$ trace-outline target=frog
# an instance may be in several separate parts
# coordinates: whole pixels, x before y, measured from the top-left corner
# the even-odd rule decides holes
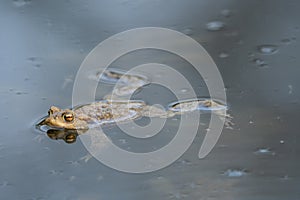
[[[170,104],[168,109],[161,108],[156,106],[147,105],[145,102],[136,100],[123,101],[121,100],[110,101],[106,100],[103,100],[98,102],[94,102],[89,104],[78,106],[72,109],[61,109],[55,106],[51,106],[48,112],[48,116],[38,125],[46,125],[50,127],[58,129],[79,130],[85,130],[106,124],[116,123],[121,122],[125,122],[130,120],[134,120],[143,117],[154,117],[167,118],[201,109],[211,109],[216,108],[222,106],[220,104],[211,100],[193,100]]]
[[[199,110],[202,111],[215,111],[220,117],[231,118],[226,114],[227,106],[220,102],[207,98],[189,99],[170,103],[166,108],[153,105],[148,105],[145,101],[139,100],[123,99],[122,97],[130,95],[136,90],[141,88],[145,85],[149,84],[149,80],[143,76],[135,74],[125,74],[114,69],[112,70],[107,70],[100,74],[100,81],[107,83],[115,84],[119,79],[121,82],[112,93],[106,95],[102,100],[82,105],[79,105],[69,109],[62,109],[56,106],[51,106],[48,111],[48,115],[41,120],[37,125],[37,127],[46,126],[48,127],[47,134],[52,139],[62,139],[69,143],[76,141],[77,135],[83,134],[89,129],[95,128],[102,126],[118,123],[125,123],[129,121],[144,117],[172,118],[176,115],[181,115]]]

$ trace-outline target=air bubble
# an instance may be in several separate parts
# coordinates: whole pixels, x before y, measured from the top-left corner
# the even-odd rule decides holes
[[[293,86],[292,85],[288,85],[288,93],[290,96],[293,92]]]
[[[206,29],[209,31],[218,31],[222,30],[225,26],[225,23],[220,21],[213,21],[206,24]]]
[[[269,55],[274,54],[277,52],[278,52],[278,47],[275,45],[259,45],[257,48],[257,49],[259,52],[260,53],[265,55]]]
[[[77,178],[75,176],[71,176],[67,179],[71,182],[72,182]]]
[[[126,139],[119,139],[119,142],[122,144],[126,144],[127,143]]]
[[[193,35],[193,30],[189,28],[185,28],[187,29],[182,30],[182,34],[183,32],[184,34],[189,36]]]
[[[291,179],[291,177],[289,175],[285,175],[279,179],[286,181]]]
[[[225,9],[221,11],[221,15],[225,17],[230,17],[232,15],[232,11],[227,9]]]
[[[29,94],[27,92],[17,91],[14,93],[17,95],[22,95]]]
[[[180,89],[180,91],[181,93],[185,93],[189,91],[189,89],[187,88],[184,88]]]
[[[101,175],[100,175],[97,177],[97,181],[101,181],[105,178]]]
[[[291,39],[287,38],[285,38],[281,40],[282,43],[286,45],[290,44],[291,43]]]
[[[7,181],[2,181],[4,182],[0,183],[1,188],[2,187],[6,187],[10,185],[11,184]]]
[[[14,5],[18,7],[19,7],[26,6],[24,5],[30,4],[31,0],[13,0]]]
[[[255,64],[260,67],[268,67],[268,64],[266,63],[265,62],[263,59],[259,58],[254,58],[253,60],[254,64]]]
[[[223,52],[219,54],[219,58],[225,58],[229,57],[229,54],[228,54],[224,52]]]
[[[278,141],[281,143],[279,144],[284,144],[286,142],[283,140]]]
[[[233,169],[229,169],[222,174],[228,177],[241,177],[247,175],[247,172],[244,170]]]
[[[254,153],[258,155],[275,155],[275,152],[271,151],[270,148],[261,148],[256,151]]]
[[[33,64],[34,67],[39,68],[41,67],[41,64],[40,59],[39,59],[36,57],[29,57],[28,60],[29,61]]]

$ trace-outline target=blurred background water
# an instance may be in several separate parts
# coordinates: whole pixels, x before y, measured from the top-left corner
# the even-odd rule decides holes
[[[1,72],[0,99],[1,103],[0,166],[0,199],[188,199],[300,199],[299,124],[299,76],[300,72],[298,55],[300,50],[298,40],[300,35],[299,14],[300,1],[260,0],[245,1],[223,0],[188,0],[184,1],[158,0],[149,1],[141,0],[132,1],[126,0],[105,1],[87,0],[43,1],[27,0],[5,0],[0,2],[0,66]],[[85,56],[100,42],[112,35],[128,29],[147,26],[164,27],[185,33],[202,44],[215,61],[222,75],[226,88],[231,113],[234,117],[235,126],[231,129],[224,129],[220,139],[211,153],[204,160],[199,160],[197,155],[201,142],[201,134],[205,127],[200,128],[197,138],[187,152],[177,161],[167,168],[149,174],[128,174],[119,172],[107,167],[90,157],[80,140],[71,145],[49,139],[45,134],[34,130],[34,123],[43,116],[52,104],[65,108],[71,105],[72,88],[75,75]],[[192,83],[199,83],[199,94],[207,94],[203,80],[198,79],[189,65],[173,55],[144,51],[118,59],[115,64],[126,68],[151,61],[160,61],[174,67],[190,78]],[[153,86],[148,91],[137,94],[137,98],[145,98],[155,103],[158,99],[164,103],[169,102],[172,98],[171,94]],[[126,140],[119,136],[118,130],[111,129],[120,145],[127,145]],[[161,146],[153,143],[154,148]],[[163,137],[163,141],[167,141],[168,137]]]

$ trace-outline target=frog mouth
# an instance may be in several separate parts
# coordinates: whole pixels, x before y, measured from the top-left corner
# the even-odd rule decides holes
[[[69,144],[74,143],[76,142],[77,136],[83,133],[85,131],[79,130],[81,131],[77,130],[68,129],[57,127],[48,126],[45,121],[47,117],[47,116],[44,117],[38,120],[38,123],[36,123],[35,128],[38,129],[38,130],[46,133],[48,137],[54,140],[62,140]]]
[[[35,126],[36,128],[37,129],[43,132],[47,132],[49,130],[64,130],[64,128],[58,127],[53,127],[46,124],[46,120],[47,116],[42,117],[44,118],[39,119]]]
[[[44,117],[40,119],[39,119],[37,124],[36,122],[36,126],[40,126],[45,125],[45,121],[46,117]]]

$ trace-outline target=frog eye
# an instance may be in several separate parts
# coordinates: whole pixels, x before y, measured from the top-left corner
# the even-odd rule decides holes
[[[74,115],[71,113],[68,112],[63,114],[63,119],[67,122],[72,122],[74,119]]]
[[[53,112],[50,108],[48,111],[48,112],[49,117],[52,113],[53,115]]]

